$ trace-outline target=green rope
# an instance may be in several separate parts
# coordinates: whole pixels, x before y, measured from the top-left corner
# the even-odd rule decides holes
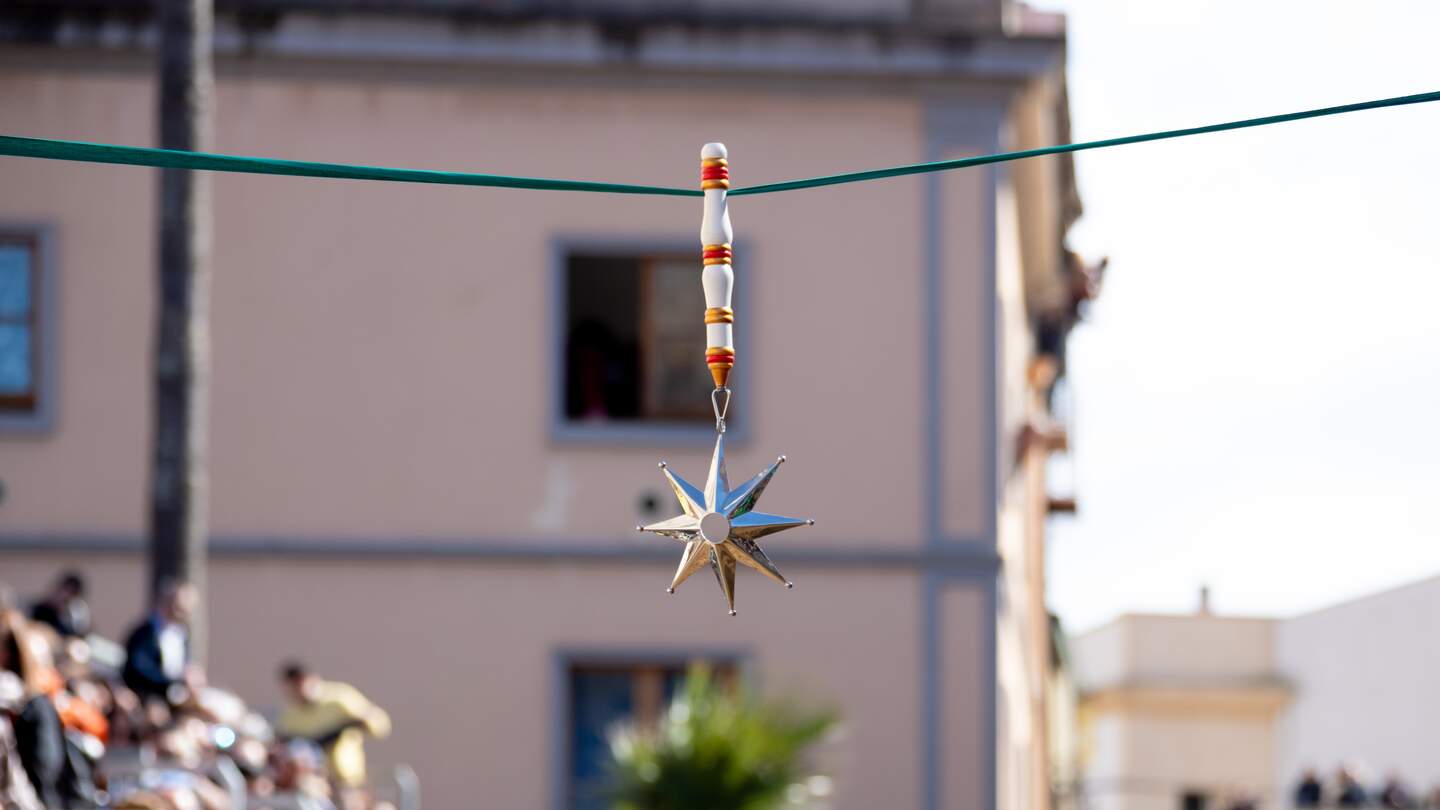
[[[377,167],[226,155],[152,148],[69,141],[0,136],[0,155],[84,162],[276,175],[546,190],[677,196],[700,196],[704,193],[697,189],[688,189],[441,171]]]
[[[694,189],[425,170],[389,168],[237,156],[94,143],[0,136],[0,155],[74,161],[244,173],[527,189],[671,196],[701,196],[704,192]],[[1438,91],[1210,125],[944,161],[915,164],[745,187],[729,191],[732,196],[761,194],[958,169],[1030,158],[1275,124],[1367,110],[1440,101]]]
[[[1046,147],[1020,151],[917,164],[745,187],[731,191],[730,195],[751,195],[848,183],[885,178],[958,169],[1035,157],[1117,146],[1282,123],[1306,119],[1374,109],[1440,101],[1440,91],[1419,94],[1182,129]]]

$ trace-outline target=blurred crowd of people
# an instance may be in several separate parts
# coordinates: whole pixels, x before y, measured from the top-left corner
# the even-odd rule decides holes
[[[385,737],[391,728],[388,715],[351,686],[322,679],[300,662],[285,663],[278,672],[289,703],[276,719],[267,719],[234,694],[209,684],[204,670],[190,655],[189,624],[199,597],[194,587],[181,581],[161,584],[150,613],[139,620],[121,645],[93,633],[84,577],[71,571],[59,577],[49,592],[24,609],[10,590],[0,583],[0,810],[53,810],[69,808],[108,808],[134,810],[380,810],[390,803],[377,801],[368,786],[364,752],[365,737]]]
[[[1398,773],[1391,773],[1378,785],[1367,787],[1357,768],[1347,765],[1337,769],[1332,779],[1326,782],[1315,769],[1307,769],[1301,776],[1292,796],[1292,805],[1297,808],[1345,807],[1366,808],[1384,808],[1388,810],[1440,810],[1440,786],[1433,787],[1427,795],[1413,792]]]

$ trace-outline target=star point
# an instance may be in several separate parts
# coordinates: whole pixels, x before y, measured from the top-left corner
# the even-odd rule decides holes
[[[642,531],[670,537],[686,544],[668,592],[673,594],[678,586],[704,566],[710,566],[726,599],[730,615],[734,616],[734,589],[737,564],[751,568],[789,589],[793,587],[755,541],[759,538],[798,526],[815,524],[813,520],[755,512],[754,507],[779,466],[787,460],[784,454],[763,471],[734,489],[730,488],[724,460],[724,434],[718,434],[704,489],[694,486],[670,470],[664,461],[659,464],[679,503],[683,514],[663,521],[638,527]]]

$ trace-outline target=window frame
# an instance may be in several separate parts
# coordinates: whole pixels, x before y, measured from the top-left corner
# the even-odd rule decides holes
[[[617,646],[613,647],[564,647],[554,650],[551,657],[550,733],[551,807],[555,810],[569,810],[571,797],[570,724],[572,708],[570,688],[570,674],[576,668],[612,668],[685,667],[699,658],[731,669],[738,683],[754,685],[756,680],[751,653],[745,648],[730,646],[635,647]]]
[[[576,422],[568,419],[565,408],[568,271],[568,257],[577,253],[608,257],[633,258],[660,255],[694,255],[697,286],[700,282],[701,250],[696,236],[616,237],[562,236],[551,239],[549,268],[547,330],[549,375],[547,396],[549,435],[555,443],[574,445],[608,445],[706,447],[714,443],[714,427],[710,422],[680,425],[646,420],[597,424]],[[747,392],[750,377],[743,348],[750,344],[746,315],[748,298],[746,285],[738,282],[731,301],[739,314],[734,330],[740,360],[729,378],[733,396],[731,410],[741,416],[725,435],[729,445],[745,444],[752,432],[755,419]],[[747,269],[756,266],[750,243],[736,243],[737,265]],[[696,332],[704,329],[703,312],[695,313]],[[695,362],[703,365],[704,357],[696,356]]]
[[[0,239],[26,240],[34,245],[35,253],[33,277],[35,282],[31,290],[34,327],[32,334],[33,373],[35,380],[35,404],[31,413],[0,412],[0,434],[44,433],[54,428],[58,369],[57,299],[58,295],[55,225],[40,223],[0,222]]]

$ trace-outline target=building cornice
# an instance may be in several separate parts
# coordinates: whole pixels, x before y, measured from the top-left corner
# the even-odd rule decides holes
[[[319,60],[361,64],[374,62],[536,68],[614,68],[653,72],[717,72],[733,77],[748,74],[814,75],[858,78],[1025,80],[1061,67],[1064,42],[1050,37],[948,34],[915,24],[858,20],[740,19],[685,19],[662,15],[631,19],[549,16],[501,21],[479,20],[460,23],[449,17],[407,17],[291,12],[261,30],[224,16],[216,20],[214,45],[221,62],[256,64],[281,60]],[[69,52],[150,58],[157,42],[155,27],[146,21],[59,19],[37,36],[9,15],[0,12],[0,41],[26,53],[29,64],[44,64],[46,56]]]
[[[1137,683],[1114,686],[1087,693],[1080,698],[1080,710],[1088,715],[1115,714],[1140,714],[1185,717],[1246,716],[1262,719],[1272,717],[1287,704],[1291,696],[1291,689],[1279,678],[1237,682],[1199,683],[1192,685]]]

